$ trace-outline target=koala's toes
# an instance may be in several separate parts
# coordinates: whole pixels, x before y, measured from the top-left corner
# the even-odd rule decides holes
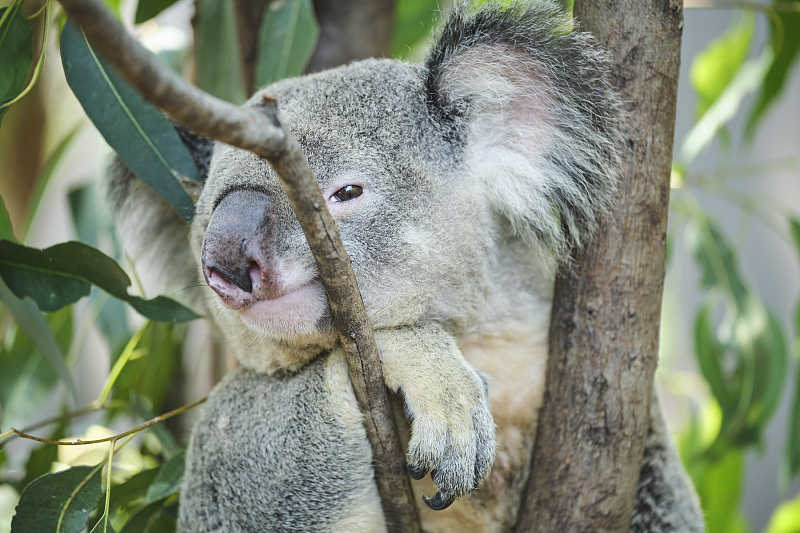
[[[431,509],[436,510],[443,510],[450,506],[455,500],[455,496],[445,496],[439,491],[437,491],[433,498],[429,498],[423,495],[423,500]]]
[[[477,489],[480,484],[490,473],[494,459],[496,446],[494,421],[487,407],[485,409],[481,409],[473,415],[473,427],[476,440],[476,454],[474,468],[474,481],[473,490]]]

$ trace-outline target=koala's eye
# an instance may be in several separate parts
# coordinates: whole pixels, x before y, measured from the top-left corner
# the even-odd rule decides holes
[[[357,185],[347,185],[339,190],[331,197],[335,201],[344,202],[356,198],[362,194],[362,187]]]

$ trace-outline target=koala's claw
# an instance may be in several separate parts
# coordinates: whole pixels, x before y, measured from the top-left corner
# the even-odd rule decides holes
[[[455,500],[455,496],[443,496],[442,491],[437,491],[433,497],[429,498],[423,495],[423,500],[431,509],[436,510],[443,510],[450,506]]]
[[[422,479],[426,475],[428,471],[426,468],[412,465],[408,465],[407,470],[409,474],[413,479],[418,480]]]

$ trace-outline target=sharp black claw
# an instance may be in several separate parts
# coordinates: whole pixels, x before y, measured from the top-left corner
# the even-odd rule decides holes
[[[415,466],[411,465],[407,465],[407,470],[409,474],[413,479],[417,480],[422,479],[426,474],[428,470],[423,467]]]
[[[455,496],[443,496],[441,492],[437,491],[433,498],[428,498],[423,495],[423,500],[431,509],[436,510],[443,510],[450,506],[454,502]]]

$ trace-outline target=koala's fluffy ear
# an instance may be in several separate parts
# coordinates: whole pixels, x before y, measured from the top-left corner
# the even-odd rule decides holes
[[[113,211],[116,227],[124,252],[130,259],[147,297],[163,294],[181,302],[198,312],[202,312],[202,294],[199,287],[198,270],[189,245],[189,225],[149,186],[132,174],[115,153],[108,166],[106,183],[107,195]],[[183,184],[190,196],[196,199],[206,178],[213,149],[213,142],[177,126],[178,135],[190,151],[197,166],[201,182],[184,182]]]
[[[589,35],[574,31],[572,20],[558,7],[547,2],[514,2],[509,8],[492,1],[476,11],[462,6],[448,18],[428,59],[425,87],[430,112],[464,147],[466,178],[474,181],[517,233],[542,243],[561,257],[572,247],[581,245],[596,227],[599,217],[608,209],[615,187],[618,168],[618,102],[607,81],[608,61]]]

